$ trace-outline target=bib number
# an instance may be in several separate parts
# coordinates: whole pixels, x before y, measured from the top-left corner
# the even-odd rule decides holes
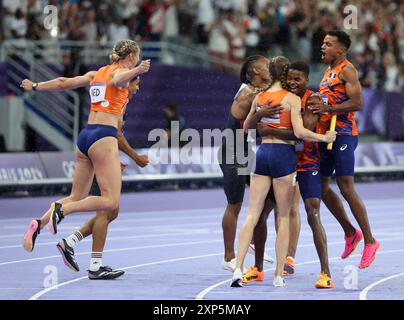
[[[91,103],[97,103],[101,102],[105,100],[106,89],[106,85],[104,84],[96,84],[91,86],[89,91],[91,100]]]

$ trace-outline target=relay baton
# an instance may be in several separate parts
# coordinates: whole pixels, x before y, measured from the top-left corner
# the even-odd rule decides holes
[[[330,130],[331,131],[335,131],[337,116],[338,115],[333,115],[331,119]],[[327,150],[332,150],[333,144],[333,142],[331,142],[327,144]]]

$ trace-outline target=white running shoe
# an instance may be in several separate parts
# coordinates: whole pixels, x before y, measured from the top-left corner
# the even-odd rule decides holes
[[[273,258],[268,255],[264,253],[264,262],[267,262],[272,264],[276,261]],[[248,253],[255,256],[255,246],[254,244],[250,244],[248,249]]]
[[[228,271],[233,272],[236,266],[236,258],[233,258],[233,259],[227,262],[223,259],[223,260],[221,264],[223,269]]]
[[[275,276],[275,277],[273,281],[273,285],[276,287],[285,287],[286,285],[284,278],[281,276]]]
[[[238,267],[233,273],[233,275],[231,283],[231,287],[241,287],[243,286],[242,281],[242,277],[243,275],[240,269]]]

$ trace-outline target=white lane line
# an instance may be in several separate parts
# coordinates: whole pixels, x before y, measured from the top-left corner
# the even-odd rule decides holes
[[[194,229],[189,229],[182,231],[183,229],[177,228],[179,229],[168,228],[174,232],[168,233],[160,233],[130,236],[112,237],[107,238],[108,241],[118,241],[125,240],[158,238],[163,237],[170,237],[194,235],[218,234],[222,234],[222,230],[218,230],[214,231],[210,229],[206,228]],[[390,228],[372,229],[373,234],[377,237],[384,236],[395,236],[400,237],[404,235],[404,227],[393,227],[395,228]],[[312,237],[312,233],[304,224],[300,233],[299,237]],[[35,243],[35,247],[52,245],[56,245],[56,241],[42,242]],[[0,250],[5,249],[11,249],[22,248],[21,244],[15,245],[0,246]],[[331,232],[326,232],[327,237],[331,238],[333,236],[341,236],[342,231],[333,231]],[[83,240],[79,243],[88,243],[93,241],[89,237]]]
[[[218,240],[201,241],[191,242],[173,243],[161,245],[156,245],[142,246],[132,247],[113,249],[104,250],[105,253],[110,252],[118,252],[134,250],[149,249],[160,248],[171,247],[182,246],[193,245],[204,244],[219,243],[223,241],[222,239]],[[0,266],[15,264],[36,261],[45,260],[55,258],[57,257],[60,258],[60,255],[54,255],[52,256],[48,256],[36,258],[29,259],[17,260],[5,262],[0,263]],[[76,256],[89,254],[93,253],[90,251],[88,252],[84,252],[75,254]]]
[[[214,225],[216,226],[218,222],[202,222],[198,223],[172,224],[154,224],[150,226],[118,227],[111,226],[108,231],[111,232],[134,231],[139,230],[154,230],[157,228],[163,228],[168,229],[181,227],[200,226],[210,226]],[[404,219],[394,218],[391,219],[383,215],[383,218],[379,219],[375,219],[374,217],[370,217],[372,224],[375,225],[388,224],[399,225],[401,224],[397,222],[403,222]],[[59,229],[58,234],[62,235],[71,234],[75,230],[79,228],[80,224],[78,221],[76,224],[71,224],[71,226],[62,225]],[[323,226],[326,228],[335,226],[337,222],[332,218],[323,216],[322,219]],[[4,239],[8,240],[15,237],[22,237],[23,232],[16,234],[0,235],[0,241]],[[22,226],[17,226],[7,227],[7,229],[17,229],[26,230],[26,225]],[[301,213],[301,218],[305,219],[304,213]],[[394,228],[394,230],[403,230],[403,228]],[[307,224],[302,224],[304,229],[304,227]],[[178,217],[178,220],[181,220],[181,217]],[[124,222],[120,220],[117,223]],[[389,228],[388,230],[393,230],[393,228]],[[222,218],[218,217],[218,221]],[[273,223],[271,219],[269,223]],[[402,211],[400,209],[400,214]],[[395,217],[398,215],[394,215]]]
[[[231,281],[231,278],[228,278],[228,279],[217,283],[210,286],[201,291],[196,295],[195,300],[203,300],[204,298],[209,292],[222,285],[227,284],[229,285]],[[389,254],[393,253],[404,252],[404,249],[400,249],[396,250],[393,250],[378,252],[377,255]],[[319,259],[315,259],[317,260],[306,261],[306,262],[299,263],[295,264],[300,266],[310,264],[319,263]],[[340,256],[336,257],[329,258],[329,261],[340,260]],[[264,272],[274,271],[275,269],[276,268],[272,268],[268,269],[265,269]],[[349,257],[359,257],[362,255],[360,254],[354,254]],[[386,239],[382,240],[386,242]]]
[[[392,275],[384,278],[371,284],[361,291],[359,297],[360,300],[367,300],[367,296],[369,292],[377,286],[383,283],[396,278],[403,277],[404,277],[404,273],[400,273],[398,274]],[[403,296],[399,297],[402,298],[402,297]]]
[[[163,260],[142,264],[121,268],[119,269],[125,270],[150,266],[162,264],[175,262],[182,261],[198,259],[202,258],[218,256],[223,254],[223,252],[218,253],[210,254],[203,255],[191,256],[179,258]],[[38,292],[29,298],[29,300],[36,300],[43,295],[51,291],[59,288],[88,278],[87,276],[83,276],[83,277],[78,278],[58,284],[54,286],[45,289]]]
[[[165,210],[166,211],[144,211],[134,212],[136,211],[121,212],[119,218],[123,222],[161,221],[181,219],[189,219],[211,217],[220,217],[220,215],[213,214],[205,215],[207,214],[191,215],[194,213],[211,212],[224,213],[224,207],[219,207],[217,208],[195,209]],[[390,201],[386,203],[386,200],[376,200],[378,203],[373,204],[368,202],[373,200],[366,200],[366,209],[384,209],[389,212],[385,214],[390,214],[392,208],[396,208],[399,210],[403,209],[404,205],[404,201],[400,199],[400,201],[396,203]],[[0,219],[4,222],[20,222],[18,221],[26,222],[32,220],[28,216],[23,218],[10,218]],[[149,217],[154,214],[165,215],[176,214],[173,216]],[[328,210],[323,203],[321,205],[320,210],[327,213]],[[134,219],[132,218],[126,219],[126,215],[135,215],[139,217]],[[88,218],[92,216],[92,214],[82,214],[79,216]],[[300,209],[303,214],[305,211],[303,204],[300,204]],[[186,212],[188,216],[179,215],[177,214],[181,212]],[[247,211],[248,207],[243,205],[242,212]],[[349,212],[349,205],[344,206]],[[79,214],[72,217],[78,218]],[[148,216],[148,218],[143,218],[144,216]]]
[[[170,221],[172,220],[177,221],[203,219],[203,220],[208,219],[212,219],[216,218],[220,221],[222,217],[218,214],[217,215],[207,214],[208,215],[188,216],[165,217],[163,218],[141,218],[121,219],[119,216],[116,221],[121,224],[134,223],[140,223],[144,222],[146,223],[158,221]],[[26,223],[15,224],[15,221],[14,224],[4,225],[0,228],[5,230],[20,229],[26,228]],[[71,220],[67,223],[63,223],[62,228],[73,228],[85,222],[83,221],[72,222]],[[160,224],[162,225],[166,225],[168,224]],[[91,216],[87,217],[90,218]]]
[[[196,229],[188,232],[164,233],[156,234],[139,235],[133,236],[111,237],[108,237],[107,239],[108,243],[110,241],[131,240],[136,239],[145,239],[165,237],[187,236],[191,235],[193,236],[197,235],[216,234],[222,233],[222,231],[200,230]],[[35,247],[36,248],[40,246],[56,245],[57,241],[37,243],[36,242]],[[22,244],[18,245],[0,246],[0,249],[9,249],[22,248]],[[87,238],[80,241],[80,243],[88,243],[92,242],[92,238]]]
[[[193,245],[215,243],[220,243],[224,240],[220,239],[215,240],[201,241],[189,242],[175,243],[159,245],[155,245],[141,246],[104,250],[105,253],[110,252],[118,252],[134,250],[148,249],[152,249],[166,247],[172,247],[189,245]],[[19,260],[10,261],[6,262],[1,262],[0,266],[14,264],[44,260],[60,257],[60,255],[53,255],[51,256],[47,256],[35,258]],[[395,241],[399,239],[403,239],[404,236],[398,236],[400,237],[388,238],[379,238],[378,241]],[[332,245],[345,244],[345,241],[336,241],[334,242],[328,242],[327,244],[328,246]],[[310,244],[305,244],[299,245],[299,248],[310,247],[314,247],[314,243]],[[77,256],[89,254],[93,252],[89,251],[87,252],[78,253],[74,254]],[[272,247],[267,249],[273,250],[276,248]]]

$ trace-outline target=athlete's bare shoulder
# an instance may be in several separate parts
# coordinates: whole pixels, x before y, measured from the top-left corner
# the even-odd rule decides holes
[[[348,63],[347,65],[342,68],[340,75],[341,80],[345,81],[346,82],[355,81],[358,77],[358,72],[354,65],[352,63]]]
[[[343,72],[345,70],[351,71],[355,71],[356,72],[357,70],[355,66],[350,62],[348,62],[342,69],[341,71]]]
[[[254,97],[253,92],[254,94],[254,88],[251,86],[247,84],[242,84],[239,89],[234,98],[235,103],[236,102],[241,100],[245,100],[250,98],[251,100],[252,101]]]
[[[301,98],[295,94],[291,92],[288,92],[285,96],[285,98],[283,98],[289,102],[292,102],[297,103],[295,102],[300,102]]]

